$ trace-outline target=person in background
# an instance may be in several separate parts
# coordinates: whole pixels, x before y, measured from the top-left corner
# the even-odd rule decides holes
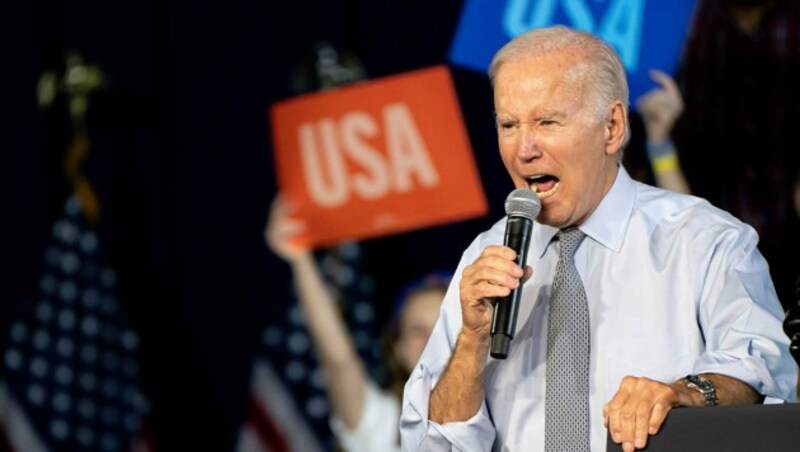
[[[690,189],[680,164],[678,153],[671,138],[674,125],[681,115],[684,109],[683,99],[675,80],[667,74],[658,70],[652,70],[649,75],[659,85],[637,99],[636,104],[637,109],[641,116],[645,127],[646,135],[645,149],[654,179],[654,183],[659,187],[681,193],[690,194]]]
[[[349,335],[346,324],[326,286],[311,250],[292,244],[292,238],[303,230],[303,222],[291,218],[292,207],[279,196],[273,203],[264,237],[270,249],[290,265],[299,304],[304,314],[313,343],[326,378],[327,392],[332,411],[331,428],[344,450],[355,452],[383,452],[399,449],[398,425],[403,385],[420,356],[438,316],[441,302],[452,275],[446,272],[432,272],[408,283],[395,301],[391,321],[385,336],[385,363],[388,377],[385,391],[379,388],[377,383],[370,379]]]
[[[795,126],[800,114],[800,2],[776,0],[699,0],[675,78],[685,101],[685,110],[676,124],[673,135],[692,193],[702,197],[754,227],[760,236],[759,249],[768,261],[778,296],[786,310],[792,305],[794,294],[794,280],[800,273],[800,261],[796,257],[800,251],[800,211],[797,204],[800,191],[800,136]]]
[[[605,450],[607,432],[626,452],[646,447],[649,436],[657,433],[672,408],[741,404],[794,400],[797,370],[781,327],[783,315],[753,228],[702,199],[634,182],[620,164],[621,153],[629,138],[627,80],[617,52],[595,36],[561,26],[536,29],[517,36],[496,53],[488,72],[493,87],[500,156],[515,186],[537,192],[542,207],[533,227],[526,268],[516,265],[516,252],[503,244],[506,218],[479,235],[463,253],[431,337],[405,388],[400,425],[402,450]],[[508,296],[515,289],[522,289],[515,335],[506,359],[489,358],[494,297]]]
[[[651,165],[650,172],[654,178],[654,183],[659,187],[687,194],[691,193],[685,174],[681,167],[677,149],[671,138],[675,124],[684,110],[684,103],[678,86],[674,79],[664,72],[652,70],[651,77],[659,86],[647,92],[636,101],[636,106],[643,119],[647,137],[646,146],[648,161]],[[800,273],[795,278],[795,297],[796,303],[787,309],[784,324],[784,330],[791,340],[790,349],[795,360],[800,364]],[[756,21],[746,18],[757,16],[773,6],[766,2],[754,2],[749,6],[729,1],[731,12],[742,22],[738,25],[746,30],[754,28]],[[798,169],[791,198],[795,216],[800,218],[800,167]],[[800,375],[798,375],[797,394],[800,397]],[[639,175],[640,180],[647,176]]]

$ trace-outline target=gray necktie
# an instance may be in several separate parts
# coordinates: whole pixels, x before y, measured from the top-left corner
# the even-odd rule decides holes
[[[560,254],[553,285],[549,312],[547,354],[546,385],[545,450],[549,452],[560,451],[578,452],[590,450],[589,418],[589,315],[586,296],[583,285],[574,263],[574,252],[586,236],[576,228],[569,228],[559,232]]]

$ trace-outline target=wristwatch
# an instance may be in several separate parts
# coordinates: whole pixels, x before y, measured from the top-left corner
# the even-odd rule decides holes
[[[704,377],[699,375],[690,374],[685,377],[686,386],[701,393],[704,397],[705,401],[705,406],[716,406],[718,403],[715,388],[712,382]]]

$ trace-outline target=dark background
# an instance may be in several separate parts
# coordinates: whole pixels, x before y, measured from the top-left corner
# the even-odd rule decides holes
[[[358,55],[370,79],[445,63],[462,1],[376,0],[270,2],[249,0],[105,2],[90,0],[14,2],[4,7],[2,71],[4,119],[0,135],[0,195],[2,214],[0,234],[0,347],[4,344],[17,301],[35,292],[50,229],[71,189],[62,174],[64,156],[72,134],[63,95],[46,111],[36,105],[36,82],[45,69],[62,70],[67,51],[78,50],[87,64],[100,66],[107,80],[104,89],[92,96],[86,122],[92,140],[90,157],[83,169],[101,199],[101,220],[98,226],[104,252],[118,272],[120,304],[139,334],[143,384],[152,404],[150,424],[158,450],[231,450],[246,407],[250,366],[259,331],[276,316],[270,295],[285,288],[289,270],[264,247],[263,235],[269,204],[276,191],[267,110],[271,103],[292,96],[291,72],[312,57],[313,45],[322,39]],[[432,268],[453,268],[472,237],[503,215],[502,202],[512,187],[496,152],[490,90],[485,74],[451,68],[491,211],[487,217],[363,242],[363,249],[376,281],[376,307],[383,316],[402,283]]]
[[[121,2],[43,0],[6,4],[0,16],[2,111],[0,134],[0,351],[6,346],[8,328],[20,299],[35,293],[42,263],[42,252],[71,188],[61,173],[72,132],[63,95],[47,111],[37,107],[37,81],[45,70],[63,70],[66,52],[79,50],[87,64],[100,66],[107,80],[104,89],[92,96],[86,122],[92,140],[90,156],[83,169],[100,198],[102,213],[98,226],[104,252],[119,274],[118,300],[139,335],[143,385],[151,404],[149,424],[158,450],[232,450],[247,407],[251,364],[264,326],[282,320],[289,269],[265,248],[263,234],[270,203],[276,192],[268,115],[269,105],[297,94],[293,77],[313,59],[314,45],[323,40],[360,58],[370,79],[446,63],[463,2],[454,0],[173,1]],[[503,215],[503,200],[513,187],[497,154],[490,89],[486,74],[450,67],[490,210],[485,217],[362,242],[362,249],[376,287],[374,302],[380,317],[387,318],[396,293],[407,280],[437,268],[453,269],[472,238]],[[632,115],[633,139],[626,155],[633,167],[648,167],[643,157],[641,121]],[[639,179],[650,177],[632,172]]]

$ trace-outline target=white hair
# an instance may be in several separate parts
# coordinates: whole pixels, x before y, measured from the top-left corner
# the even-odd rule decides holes
[[[607,118],[609,105],[618,100],[627,108],[629,104],[629,93],[625,69],[617,53],[613,48],[596,36],[560,25],[550,27],[533,29],[516,37],[502,47],[494,56],[489,68],[488,74],[493,87],[499,68],[505,63],[512,60],[522,60],[565,51],[574,52],[579,61],[568,72],[566,76],[575,81],[577,86],[581,85],[588,87],[592,102],[599,118]],[[630,125],[627,121],[621,149],[625,148],[630,139]]]

